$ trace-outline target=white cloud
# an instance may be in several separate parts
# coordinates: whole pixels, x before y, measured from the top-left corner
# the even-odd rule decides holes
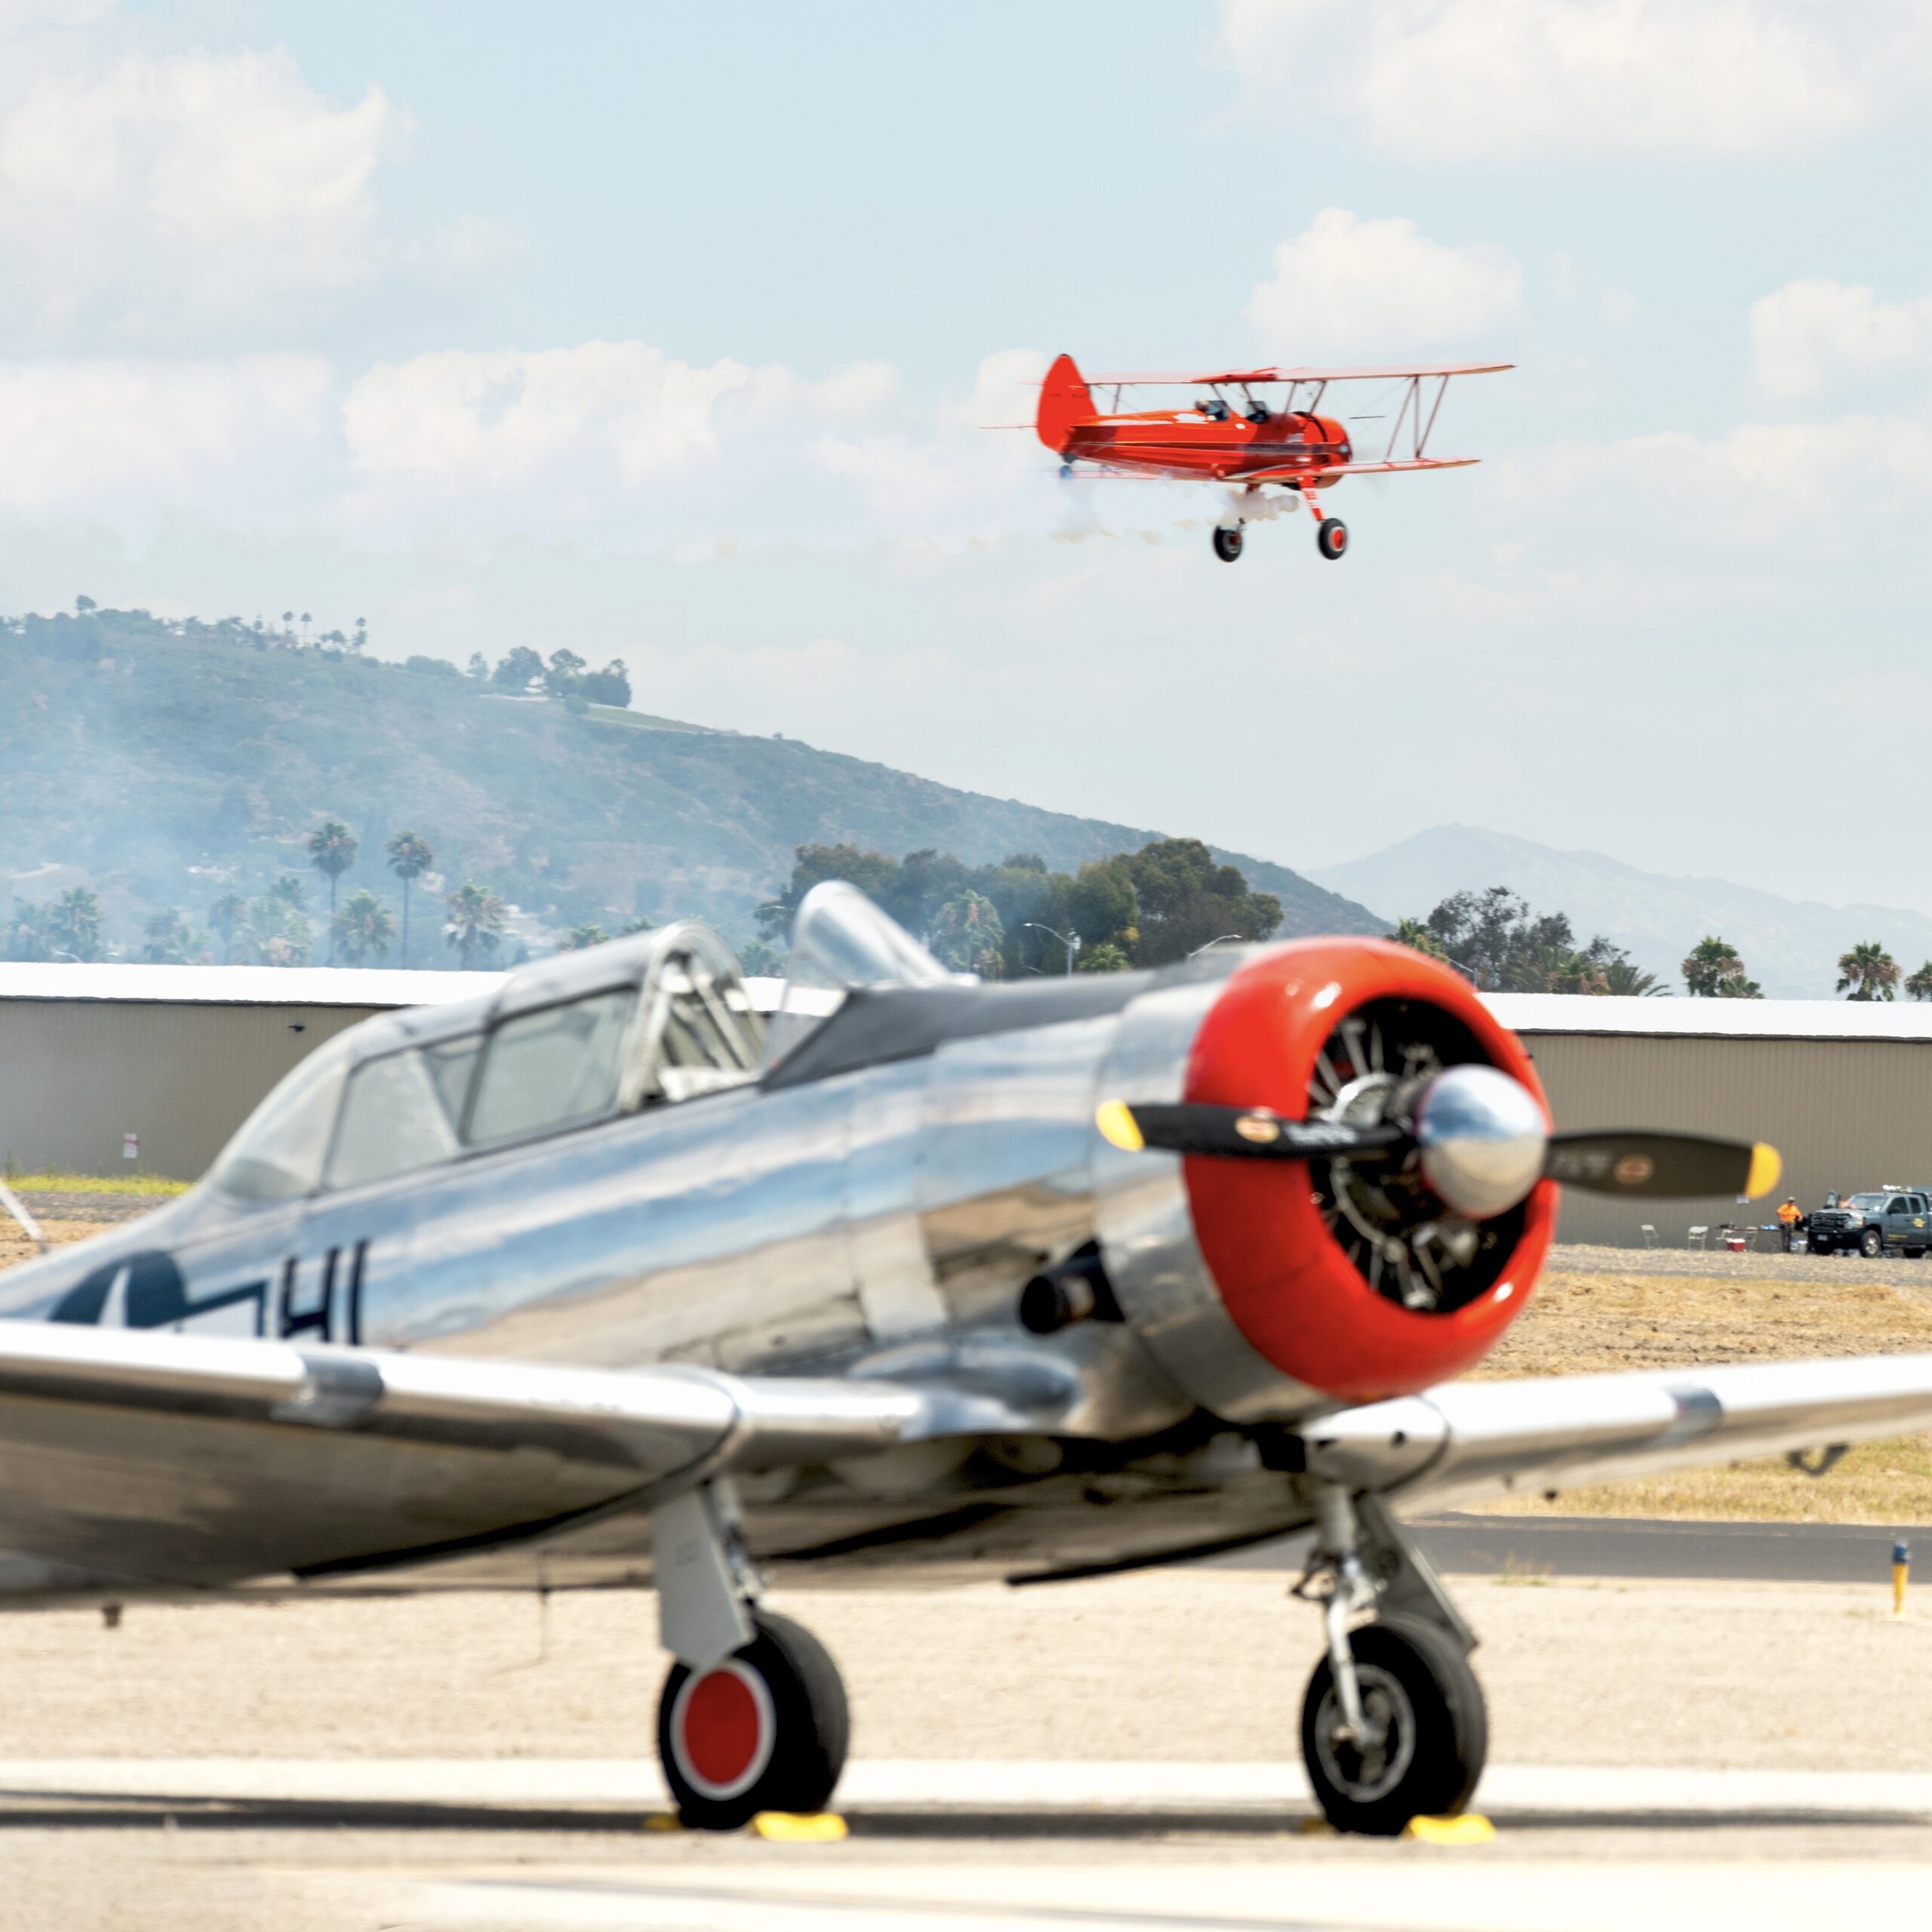
[[[594,341],[568,349],[533,352],[435,352],[372,368],[354,384],[344,408],[344,430],[357,467],[373,476],[402,476],[468,487],[528,483],[565,463],[594,462],[628,485],[707,454],[716,445],[714,408],[721,396],[748,383],[753,371],[730,359],[696,368],[642,343]]]
[[[8,459],[0,467],[0,505],[28,513],[72,512],[91,518],[141,518],[183,503],[248,517],[315,484],[315,466],[334,447],[334,377],[326,361],[305,355],[266,355],[226,364],[115,359],[0,364],[0,445]]]
[[[371,183],[380,162],[401,147],[408,118],[378,87],[350,106],[337,106],[309,85],[286,53],[192,54],[135,57],[99,74],[44,75],[0,125],[0,245],[8,248],[13,299],[56,329],[97,323],[126,337],[160,336],[186,323],[246,321],[281,312],[366,280],[382,258]]]
[[[1848,380],[1893,374],[1924,364],[1932,346],[1932,297],[1897,303],[1881,302],[1871,287],[1820,278],[1797,280],[1754,303],[1750,311],[1754,380],[1767,394],[1786,399],[1814,395]]]
[[[1523,276],[1519,265],[1504,251],[1483,245],[1451,248],[1422,236],[1413,222],[1401,219],[1363,220],[1349,210],[1331,208],[1321,211],[1303,233],[1275,247],[1272,279],[1256,285],[1245,311],[1269,350],[1298,360],[1314,355],[1346,355],[1357,358],[1433,343],[1460,342],[1506,322],[1520,307]]]
[[[1881,8],[1861,21],[1775,0],[1224,0],[1221,38],[1231,63],[1257,96],[1306,114],[1312,103],[1337,96],[1381,148],[1414,161],[1524,161],[1544,155],[1636,152],[1730,154],[1784,152],[1844,132],[1873,112],[1873,88],[1862,84],[1831,35],[1872,32],[1898,10]]]

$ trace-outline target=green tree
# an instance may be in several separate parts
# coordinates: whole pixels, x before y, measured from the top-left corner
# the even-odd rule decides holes
[[[1084,947],[1076,960],[1076,971],[1083,973],[1108,973],[1129,970],[1133,964],[1124,949],[1109,940],[1104,940],[1095,945]]]
[[[463,969],[469,970],[492,960],[499,946],[506,923],[506,907],[495,893],[474,881],[468,881],[445,898],[445,937],[448,943],[458,953]]]
[[[302,881],[292,875],[285,875],[267,891],[248,903],[244,922],[236,929],[232,942],[232,956],[277,968],[306,966],[311,960],[312,934]]]
[[[940,961],[955,971],[977,972],[986,977],[1001,977],[1004,964],[1002,950],[1005,931],[994,903],[982,894],[969,889],[946,903],[935,915],[931,937],[931,949]]]
[[[632,691],[625,663],[621,660],[612,660],[600,671],[586,672],[580,681],[579,691],[587,702],[620,709],[629,706]]]
[[[331,957],[338,946],[351,965],[363,966],[372,955],[378,961],[386,958],[397,930],[393,914],[365,888],[355,892],[331,921]]]
[[[1144,967],[1177,961],[1225,935],[1252,942],[1263,939],[1281,922],[1281,907],[1272,895],[1251,892],[1238,867],[1219,864],[1198,838],[1153,841],[1126,861],[1137,900],[1139,939],[1133,951],[1136,963]]]
[[[1654,974],[1641,969],[1627,958],[1614,960],[1601,970],[1605,991],[1611,995],[1626,997],[1647,997],[1668,996],[1669,990]]]
[[[1904,981],[1904,989],[1909,998],[1915,1001],[1932,1000],[1932,961],[1928,961]]]
[[[1730,943],[1715,935],[1706,935],[1694,947],[1679,968],[1692,997],[1761,998],[1761,989],[1757,983],[1748,978],[1745,964]]]
[[[554,697],[565,698],[579,691],[587,662],[580,656],[565,647],[552,653],[543,675],[546,692]]]
[[[1838,961],[1839,975],[1835,990],[1857,1001],[1893,1001],[1901,976],[1899,967],[1878,941],[1860,942]]]
[[[337,888],[340,876],[354,864],[358,843],[344,823],[330,819],[309,835],[307,843],[312,866],[327,877],[329,883],[330,952],[328,964],[335,964],[335,920]]]
[[[404,830],[389,840],[385,848],[389,866],[401,882],[403,897],[401,964],[407,968],[410,964],[410,923],[412,886],[432,868],[435,855],[429,842],[411,830]]]
[[[209,927],[222,943],[223,964],[232,961],[237,935],[245,929],[248,918],[248,903],[238,893],[230,892],[220,896],[209,909]]]
[[[169,908],[151,915],[145,922],[142,958],[147,962],[181,964],[205,963],[208,957],[206,937],[192,929],[179,909]]]
[[[1403,945],[1445,962],[1449,957],[1441,940],[1423,923],[1406,917],[1398,921],[1397,929],[1386,937],[1392,942]]]
[[[538,652],[527,647],[515,647],[500,661],[491,675],[492,684],[518,694],[526,690],[532,680],[543,678],[546,667]]]
[[[102,934],[102,909],[97,895],[85,888],[74,888],[64,893],[48,909],[45,928],[53,956],[85,962],[100,960],[106,955]]]
[[[5,958],[15,961],[45,961],[54,958],[47,928],[51,906],[16,900],[10,912],[5,932]]]
[[[586,949],[606,943],[610,936],[598,923],[589,922],[572,928],[564,941],[561,950]]]
[[[468,661],[466,675],[474,681],[485,682],[489,681],[490,671],[487,661],[481,652],[472,652]]]

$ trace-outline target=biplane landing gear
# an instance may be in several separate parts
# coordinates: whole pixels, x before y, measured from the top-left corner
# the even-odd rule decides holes
[[[1230,563],[1238,560],[1242,552],[1244,541],[1244,530],[1238,525],[1232,526],[1217,526],[1212,533],[1214,552],[1222,561]]]
[[[829,1804],[843,1768],[849,1742],[849,1712],[837,1667],[818,1640],[801,1626],[761,1607],[761,1581],[745,1546],[730,1484],[719,1480],[669,1501],[654,1512],[654,1576],[659,1595],[660,1635],[675,1660],[660,1697],[657,1730],[661,1767],[685,1826],[698,1829],[734,1830],[762,1811],[815,1814]]]
[[[1329,560],[1339,560],[1346,549],[1348,537],[1346,525],[1339,518],[1328,516],[1320,521],[1317,533],[1318,549],[1323,557]]]
[[[1466,1660],[1475,1640],[1413,1541],[1373,1496],[1352,1497],[1339,1485],[1324,1484],[1316,1494],[1320,1527],[1309,1568],[1295,1592],[1322,1603],[1329,1653],[1313,1673],[1304,1697],[1300,1737],[1307,1776],[1325,1817],[1337,1829],[1374,1835],[1398,1835],[1413,1817],[1460,1812],[1473,1792],[1487,1758],[1487,1714],[1481,1690]],[[1359,1610],[1374,1610],[1375,1620],[1349,1630],[1349,1618]]]

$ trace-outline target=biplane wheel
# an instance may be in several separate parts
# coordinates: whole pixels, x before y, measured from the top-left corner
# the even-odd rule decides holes
[[[1348,1738],[1330,1663],[1325,1657],[1310,1678],[1302,1711],[1302,1743],[1307,1774],[1324,1816],[1339,1830],[1380,1836],[1398,1835],[1414,1817],[1454,1814],[1465,1806],[1481,1777],[1487,1753],[1487,1714],[1482,1691],[1460,1648],[1445,1632],[1417,1619],[1395,1615],[1358,1629],[1349,1635],[1364,1712],[1383,1728],[1381,1743],[1366,1750]]]
[[[1321,520],[1317,531],[1318,547],[1322,556],[1330,560],[1337,560],[1343,555],[1348,540],[1346,525],[1339,518],[1331,517]]]
[[[694,1829],[737,1829],[761,1811],[815,1814],[828,1804],[842,1770],[849,1741],[849,1715],[843,1683],[829,1655],[812,1633],[786,1617],[759,1611],[753,1641],[708,1671],[696,1674],[682,1663],[673,1666],[660,1695],[657,1724],[660,1763],[683,1823]]]
[[[1242,553],[1244,542],[1244,533],[1240,527],[1217,527],[1214,530],[1212,539],[1214,553],[1222,561],[1231,563],[1238,560]]]

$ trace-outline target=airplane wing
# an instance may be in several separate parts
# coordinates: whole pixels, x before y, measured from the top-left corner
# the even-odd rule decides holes
[[[1476,465],[1481,460],[1475,458],[1442,459],[1423,457],[1392,460],[1327,463],[1241,472],[1224,480],[1232,484],[1304,478],[1312,473],[1325,476],[1390,473],[1441,469]]]
[[[1412,1397],[1358,1407],[1327,1417],[1306,1432],[1310,1471],[1388,1495],[1404,1509],[1454,1506],[1502,1492],[1534,1493],[1722,1462],[1799,1451],[1932,1427],[1932,1354],[1828,1359],[1614,1374],[1453,1383]]]
[[[451,1552],[549,1529],[722,1469],[755,1470],[863,1454],[928,1435],[1023,1427],[1027,1420],[987,1399],[880,1381],[742,1377],[685,1365],[614,1371],[9,1321],[0,1328],[0,1549],[30,1552],[46,1571],[27,1586],[55,1586],[63,1567],[78,1580],[118,1577],[194,1587],[340,1567],[389,1555]]]
[[[1085,374],[1083,378],[1088,386],[1275,383],[1316,383],[1435,377],[1505,371],[1515,365],[1499,361],[1398,365],[1328,368],[1279,366],[1209,371],[1146,371]]]

